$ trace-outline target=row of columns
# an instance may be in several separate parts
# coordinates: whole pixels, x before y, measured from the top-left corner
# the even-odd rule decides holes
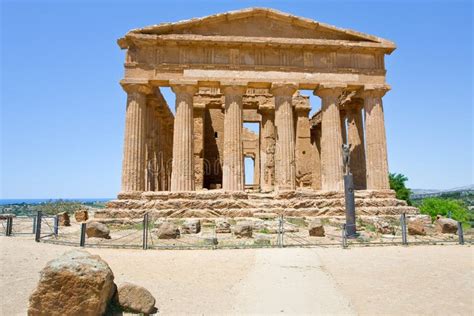
[[[292,190],[296,188],[295,149],[295,125],[292,98],[297,89],[297,84],[272,84],[270,92],[275,96],[275,109],[261,109],[262,119],[261,137],[262,157],[262,191],[272,189],[272,181],[266,181],[274,178],[274,186],[280,190]],[[367,87],[363,92],[365,116],[365,151],[361,112],[359,108],[346,111],[348,123],[348,142],[359,149],[351,153],[355,161],[365,161],[366,170],[354,177],[366,177],[367,189],[389,189],[386,144],[382,100],[385,89]],[[319,146],[320,160],[321,169],[319,174],[313,174],[313,181],[319,176],[322,190],[343,191],[343,168],[342,159],[343,127],[338,100],[347,86],[338,84],[319,85],[315,92],[322,100],[321,140]],[[198,88],[191,84],[172,85],[172,89],[176,96],[176,111],[174,123],[171,183],[171,191],[195,191],[194,170],[194,134],[193,97]],[[151,92],[147,85],[128,85],[125,89],[128,93],[126,118],[122,183],[122,192],[145,191],[145,178],[142,165],[146,155],[145,145],[146,95]],[[244,175],[242,137],[242,100],[247,88],[245,85],[230,84],[221,86],[225,96],[223,179],[223,189],[227,191],[242,191],[244,187]]]

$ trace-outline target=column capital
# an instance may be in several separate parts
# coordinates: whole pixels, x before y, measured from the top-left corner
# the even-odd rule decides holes
[[[290,82],[278,82],[276,83],[272,83],[270,90],[270,94],[271,93],[275,96],[293,96],[293,95],[296,91],[298,89],[298,85],[296,83]]]
[[[169,83],[172,90],[175,94],[182,93],[186,93],[191,94],[193,95],[197,93],[199,89],[198,82],[194,80],[170,80]]]
[[[234,82],[221,82],[221,92],[225,95],[229,95],[227,94],[234,95],[243,95],[246,93],[247,89],[247,83],[239,82],[240,83]]]
[[[342,109],[346,111],[347,113],[351,113],[359,111],[364,107],[364,100],[360,98],[352,98],[351,101],[343,105]]]
[[[321,97],[330,96],[332,96],[337,97],[341,95],[343,91],[347,88],[347,84],[339,83],[321,83],[314,91],[314,95]]]
[[[148,95],[152,94],[154,90],[152,86],[148,84],[142,83],[134,83],[122,82],[120,83],[123,89],[128,93],[132,93],[136,92]]]
[[[382,97],[392,88],[388,85],[365,85],[362,90],[361,92],[361,96],[365,98],[366,97]]]

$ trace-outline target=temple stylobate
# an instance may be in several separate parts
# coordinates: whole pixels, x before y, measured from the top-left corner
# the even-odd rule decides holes
[[[251,216],[274,202],[277,207],[273,211],[317,216],[343,213],[343,206],[336,203],[324,204],[327,199],[340,199],[343,192],[343,175],[342,144],[350,144],[350,169],[353,174],[360,210],[370,213],[397,213],[411,210],[389,190],[386,139],[382,98],[389,89],[385,79],[384,57],[395,49],[395,44],[382,38],[336,27],[270,9],[252,8],[174,23],[166,23],[132,30],[118,40],[120,47],[126,50],[125,75],[121,83],[128,96],[127,103],[121,192],[116,200],[109,204],[109,211],[127,208],[126,216],[131,217],[145,210],[153,210],[164,216],[176,216],[177,207],[169,204],[172,199],[187,199],[187,208],[192,216]],[[174,115],[159,90],[169,86],[176,97]],[[254,161],[253,183],[245,184],[245,157]],[[310,104],[310,93],[320,98],[322,108],[310,117],[311,109],[317,107]],[[256,123],[258,132],[244,127],[245,123]],[[226,205],[217,207],[212,203],[216,200],[229,201]],[[298,206],[294,201],[306,199],[314,201]]]

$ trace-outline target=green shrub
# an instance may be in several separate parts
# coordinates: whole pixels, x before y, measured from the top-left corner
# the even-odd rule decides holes
[[[469,217],[467,205],[461,200],[448,199],[436,198],[427,198],[423,199],[419,207],[421,213],[430,215],[433,221],[437,215],[448,216],[449,212],[451,212],[451,218],[463,223],[467,223],[469,221]]]
[[[412,205],[410,198],[411,192],[411,190],[405,186],[405,182],[409,180],[408,179],[405,175],[401,174],[394,173],[390,173],[389,175],[389,179],[390,189],[394,190],[396,193],[396,198],[401,200],[405,200],[406,201],[408,205]]]
[[[81,203],[73,201],[58,200],[54,201],[53,202],[52,200],[47,202],[39,204],[37,207],[37,210],[49,215],[55,215],[59,213],[65,212],[69,214],[71,214],[79,210],[83,207]]]

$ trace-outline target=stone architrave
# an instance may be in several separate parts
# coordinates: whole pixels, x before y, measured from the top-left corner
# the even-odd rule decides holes
[[[367,189],[372,190],[380,190],[389,189],[388,170],[387,151],[383,109],[382,98],[389,89],[387,86],[366,86],[362,94],[364,98],[365,121],[366,161],[367,185]]]
[[[223,189],[226,191],[243,191],[244,187],[244,181],[242,132],[242,99],[247,87],[243,85],[228,85],[222,89],[225,96],[224,134],[224,146],[223,169]]]
[[[321,176],[322,190],[331,191],[343,191],[343,175],[342,152],[342,140],[340,112],[338,100],[346,85],[340,84],[321,84],[315,92],[322,100],[322,116],[321,127],[322,131],[321,142]]]
[[[145,149],[146,127],[146,95],[151,93],[151,89],[148,85],[140,84],[127,84],[122,86],[128,95],[127,101],[124,147],[124,153],[122,167],[122,192],[140,192],[145,190]]]
[[[193,116],[193,96],[197,91],[197,86],[190,84],[180,84],[176,85],[172,85],[172,89],[176,96],[176,110],[173,140],[173,155],[171,181],[171,191],[194,191],[194,171],[193,154],[194,150],[193,145],[193,127],[194,123]]]
[[[295,162],[295,130],[293,113],[292,97],[297,89],[296,84],[286,83],[276,83],[272,84],[271,92],[275,98],[275,122],[277,134],[276,145],[276,163],[275,167],[276,187],[281,190],[294,190],[296,185]]]
[[[348,107],[346,111],[348,135],[348,143],[352,145],[350,155],[350,169],[353,176],[354,186],[356,190],[361,190],[366,189],[366,168],[365,153],[364,136],[362,114],[362,105],[358,102],[352,102]]]

